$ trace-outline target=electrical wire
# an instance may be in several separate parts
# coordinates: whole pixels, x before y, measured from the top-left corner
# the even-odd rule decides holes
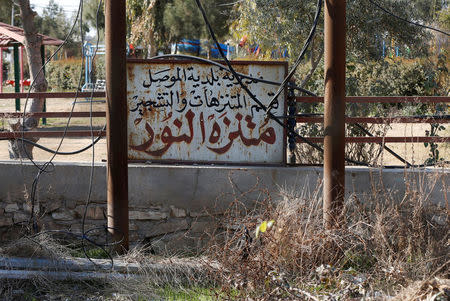
[[[317,24],[318,18],[320,15],[322,1],[318,0],[316,13],[314,23],[309,36],[303,48],[301,53],[297,59],[296,63],[289,74],[282,83],[276,95],[275,94],[267,109],[256,97],[242,82],[242,81],[223,52],[207,17],[206,13],[199,0],[195,0],[198,7],[201,12],[211,37],[215,43],[221,56],[227,65],[229,70],[237,80],[240,85],[251,98],[254,101],[265,111],[269,118],[270,118],[283,127],[291,134],[292,134],[306,143],[323,153],[324,152],[323,148],[297,133],[296,131],[291,129],[270,112],[271,107],[276,98],[294,73],[300,62],[309,44],[313,38]],[[422,167],[422,165],[413,165],[408,162],[389,148],[383,144],[382,144],[385,149],[409,167]],[[357,165],[366,166],[370,166],[370,164],[354,160],[350,158],[344,158],[348,162]],[[373,135],[360,125],[358,124],[365,132],[373,136]]]
[[[156,60],[168,58],[173,57],[183,58],[188,59],[195,60],[213,65],[219,68],[224,71],[232,72],[222,64],[218,62],[194,56],[187,55],[173,54],[168,54],[166,55],[161,55],[153,57],[149,60]],[[240,77],[263,83],[273,85],[280,85],[283,83],[273,81],[265,80],[260,78],[256,78],[248,75],[236,72]],[[380,144],[389,152],[395,157],[405,164],[409,167],[413,167],[413,165],[411,164],[384,144]],[[308,95],[313,96],[318,96],[314,93],[309,91],[295,85],[288,81],[288,86],[295,89],[299,90],[303,92],[307,92]],[[368,135],[373,136],[372,134],[359,124],[357,124],[362,130],[366,131],[366,134],[369,133]],[[277,119],[282,118],[287,118],[291,116],[273,116]],[[446,117],[438,115],[433,117],[440,118],[441,119]],[[308,114],[311,115],[320,116],[324,114]],[[317,150],[323,152],[322,148]]]
[[[196,3],[203,17],[203,18],[211,37],[216,45],[221,56],[224,60],[229,69],[236,78],[240,85],[255,102],[270,116],[270,110],[283,90],[294,74],[296,70],[303,58],[314,36],[318,23],[321,12],[322,6],[322,0],[317,1],[316,11],[312,27],[311,28],[310,33],[302,49],[300,54],[296,60],[296,62],[286,78],[283,81],[278,90],[272,98],[269,103],[268,107],[262,104],[250,90],[245,86],[235,70],[234,69],[224,53],[217,39],[203,7],[200,0],[195,0]]]
[[[95,144],[101,140],[102,136],[97,136],[95,140],[93,142],[86,146],[80,149],[74,151],[66,152],[58,151],[50,149],[42,145],[31,140],[30,140],[23,138],[14,138],[17,140],[23,141],[23,142],[31,145],[49,153],[55,154],[58,155],[75,155],[83,152],[89,149],[95,145]],[[10,140],[10,138],[0,138],[0,140]],[[103,131],[106,129],[106,126],[105,126],[100,130]]]
[[[180,58],[199,61],[212,65],[217,66],[221,70],[226,71],[231,73],[231,70],[218,61],[215,61],[195,56],[179,54],[164,54],[162,55],[155,56],[149,59],[149,61],[170,58]],[[260,78],[256,78],[242,73],[236,72],[241,78],[249,79],[255,81],[267,84],[278,86],[282,84],[281,82],[272,81]],[[310,91],[298,86],[291,82],[288,82],[287,85],[292,88],[297,90],[310,96],[317,96],[316,94]]]
[[[196,3],[203,17],[205,23],[209,32],[211,37],[215,43],[221,56],[224,60],[230,71],[236,79],[242,88],[259,107],[265,111],[269,118],[273,119],[277,123],[289,131],[289,128],[283,122],[276,118],[271,112],[249,89],[246,85],[244,85],[241,78],[234,69],[222,50],[213,30],[210,24],[205,11],[199,0],[195,0]],[[300,135],[294,131],[295,136],[299,138],[306,143],[319,151],[323,152],[323,149],[318,145],[310,141],[304,137]],[[322,4],[322,0],[318,0],[317,5],[316,17],[320,15]],[[364,162],[359,162],[363,165],[367,165]],[[315,22],[313,26],[317,26],[317,22]],[[315,32],[312,29],[311,32]]]
[[[372,0],[368,0],[370,3],[387,14],[404,22],[430,30],[449,36],[450,36],[450,33],[446,32],[445,32],[442,30],[438,29],[425,25],[415,22],[408,20],[393,13]]]
[[[92,151],[91,164],[89,184],[82,220],[82,224],[81,229],[83,237],[82,242],[82,249],[86,257],[94,264],[96,263],[88,256],[86,249],[85,240],[92,243],[87,234],[95,228],[86,231],[86,223],[87,213],[90,203],[93,184],[94,173],[95,155],[95,145],[92,114],[93,108],[93,95],[95,91],[95,84],[91,92],[90,103],[90,128],[92,143]],[[101,10],[102,4],[102,0],[100,0],[97,8],[96,17],[96,26],[97,34],[96,45],[92,61],[94,61],[97,54],[100,33],[99,32],[99,15]],[[103,252],[105,252],[111,261],[111,270],[114,266],[114,261],[111,255],[105,248],[101,248]],[[107,242],[108,226],[101,228],[105,230],[105,239]],[[93,70],[91,68],[89,76],[92,77]],[[115,242],[116,245],[119,242]]]
[[[82,232],[80,237],[84,254],[93,264],[95,264],[87,253],[85,242],[86,241],[101,248],[106,255],[111,259],[111,269],[114,265],[112,255],[105,249],[104,245],[98,244],[88,237],[88,233],[100,228],[98,227],[85,231],[85,223],[93,185],[94,169],[94,145],[102,138],[100,136],[94,139],[94,134],[92,114],[93,108],[93,96],[95,88],[91,91],[90,102],[90,128],[92,141],[90,145],[76,151],[70,152],[60,152],[59,150],[66,135],[78,96],[78,92],[81,86],[83,72],[84,50],[82,54],[81,70],[75,97],[63,135],[56,150],[49,149],[30,140],[24,138],[24,132],[22,132],[22,137],[15,140],[20,140],[28,158],[38,170],[38,172],[33,181],[31,195],[32,210],[31,211],[30,222],[35,233],[39,236],[37,224],[34,213],[34,209],[36,198],[36,193],[40,177],[43,173],[54,171],[54,165],[52,162],[56,155],[62,154],[67,155],[83,152],[92,147],[92,158],[89,185],[82,221]],[[76,24],[80,18],[80,28],[81,44],[84,45],[83,21],[82,17],[83,7],[83,0],[80,0],[79,7],[74,23],[64,41],[43,65],[37,74],[34,78],[27,95],[22,122],[24,124],[27,103],[29,98],[29,94],[35,83],[36,79],[50,61],[68,41],[69,38],[73,33]],[[51,153],[52,153],[52,158],[41,166],[37,165],[33,160],[30,155],[24,147],[24,143],[28,143]],[[93,57],[94,61],[99,42],[99,34],[98,17],[102,2],[100,0],[97,10],[96,22],[97,32],[97,37],[96,48]],[[75,234],[67,231],[56,230],[52,232],[73,235]],[[109,228],[106,226],[101,228],[107,232]],[[53,167],[53,170],[48,170],[49,166]],[[120,241],[112,244],[113,245],[120,243]],[[89,75],[92,76],[92,69]],[[105,130],[106,124],[103,128]]]
[[[76,24],[82,10],[82,0],[80,0],[80,2],[76,17],[74,22],[69,32],[64,39],[62,44],[58,46],[58,47],[52,55],[48,58],[35,76],[33,76],[33,80],[30,85],[30,87],[28,91],[26,99],[25,98],[24,110],[22,118],[22,126],[25,122],[25,117],[27,104],[29,99],[29,95],[31,92],[33,87],[34,87],[36,79],[43,71],[45,67],[53,58],[67,43],[70,37],[73,33],[75,29]],[[26,155],[36,168],[40,169],[40,167],[32,160],[30,155],[25,148],[22,140],[22,145],[21,143],[22,148],[25,152]],[[22,133],[22,139],[25,139],[24,138],[24,133]],[[58,151],[59,149],[55,150]]]
[[[273,115],[273,114],[249,89],[246,85],[244,85],[240,77],[234,69],[222,50],[213,30],[210,24],[205,11],[199,0],[195,0],[196,3],[203,17],[203,18],[211,37],[215,43],[218,49],[221,56],[224,60],[230,71],[236,79],[241,87],[250,97],[253,101],[257,104],[266,112],[267,116],[273,120],[292,134],[307,144],[318,150],[323,153],[324,152],[323,148],[304,137],[298,133],[292,130],[285,124]],[[318,0],[317,4],[317,8],[315,17],[315,21],[312,27],[316,27],[318,18],[320,15],[322,4],[322,0]],[[369,164],[362,162],[357,161],[346,157],[346,161],[353,164],[364,166],[369,166]],[[311,29],[311,33],[315,33],[315,29]],[[282,83],[286,84],[286,78]],[[301,54],[297,60],[300,61]],[[308,42],[304,45],[309,45]]]
[[[31,211],[30,218],[29,222],[32,223],[32,228],[36,233],[38,229],[36,218],[34,211],[36,197],[36,193],[40,176],[47,171],[48,166],[53,166],[52,161],[56,155],[54,152],[53,154],[50,160],[49,160],[40,167],[32,158],[31,154],[29,154],[27,149],[24,146],[24,142],[25,141],[21,140],[21,145],[23,151],[27,157],[39,171],[33,181],[31,193]],[[53,54],[42,66],[34,77],[29,89],[27,95],[24,106],[24,109],[22,117],[22,125],[26,124],[25,123],[25,117],[27,105],[29,100],[29,96],[35,83],[37,78],[43,73],[44,68],[49,62],[62,48],[67,42],[74,30],[79,17],[80,17],[81,29],[81,35],[83,40],[82,25],[82,21],[83,0],[80,0],[79,7],[76,18],[73,25],[70,30],[63,42],[56,50]],[[68,121],[65,128],[63,136],[56,150],[57,153],[61,146],[65,136],[67,132],[70,121],[74,108],[76,101],[75,97],[75,101],[72,106]],[[80,86],[82,77],[80,74],[79,85]],[[24,137],[24,131],[22,131],[22,140]],[[76,97],[77,97],[78,90],[77,88]]]

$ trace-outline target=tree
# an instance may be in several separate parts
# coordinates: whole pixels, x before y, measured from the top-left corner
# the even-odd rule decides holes
[[[172,42],[176,41],[182,37],[196,39],[204,38],[208,37],[205,25],[198,9],[195,4],[194,0],[182,1],[184,0],[149,0],[145,1],[137,0],[127,0],[127,14],[130,37],[131,42],[138,45],[141,44],[149,45],[148,55],[152,56],[156,55],[157,50],[167,50]],[[230,16],[233,0],[210,1],[204,1],[204,5],[213,27],[217,32],[219,38],[224,37],[228,32]]]
[[[40,51],[42,42],[42,38],[37,34],[37,30],[34,21],[36,14],[31,8],[30,5],[29,0],[16,0],[20,8],[20,15],[23,26],[25,38],[25,46],[31,79],[34,83],[32,90],[34,92],[45,92],[47,88],[47,82],[42,71],[42,64]],[[32,157],[32,152],[33,146],[16,140],[10,140],[9,147],[10,158],[15,159]],[[21,130],[30,130],[34,129],[38,126],[39,118],[31,117],[25,117],[25,118],[17,120],[10,125],[12,129],[16,131]],[[44,103],[44,99],[35,98],[28,100],[25,110],[26,113],[35,112],[42,112]],[[33,141],[37,141],[37,138],[33,138]]]
[[[288,48],[291,61],[297,57],[310,31],[316,6],[316,0],[301,1],[289,0],[244,0],[237,3],[236,10],[239,16],[233,24],[232,29],[236,41],[247,35],[249,44],[256,43],[260,45],[265,57],[270,57],[272,50]],[[432,36],[430,32],[420,27],[409,24],[383,12],[367,0],[347,0],[347,60],[355,62],[362,62],[382,59],[383,42],[388,46],[393,45],[411,49],[411,56],[420,56],[427,53],[429,47],[428,43]],[[406,19],[431,24],[437,19],[437,13],[441,7],[435,0],[375,0],[375,2]],[[323,48],[323,18],[320,18],[318,25],[317,33],[306,56],[310,58],[310,63],[300,67],[302,72],[298,71],[298,76],[305,84],[312,74],[322,58]],[[435,5],[429,5],[434,1]]]
[[[102,4],[99,8],[100,0],[86,0],[83,9],[83,18],[88,24],[90,28],[97,28],[97,24],[100,34],[100,40],[104,40],[105,21],[104,8],[104,4],[105,2],[103,0],[103,6]],[[97,13],[98,10],[98,15]]]
[[[70,29],[70,25],[67,21],[67,18],[62,7],[56,4],[54,0],[50,0],[47,6],[43,9],[42,16],[36,15],[35,20],[36,27],[40,33],[56,38],[61,39],[65,38]]]
[[[13,2],[10,0],[0,0],[0,22],[10,24],[11,19],[12,5]]]
[[[180,38],[197,39],[205,39],[209,38],[209,33],[207,29],[202,16],[195,2],[195,1],[174,0],[173,2],[167,5],[164,11],[164,17],[163,22],[167,30],[169,42],[177,42]],[[208,1],[203,4],[209,20],[218,38],[223,38],[229,33],[229,27],[230,13],[232,6],[227,4],[232,1]]]

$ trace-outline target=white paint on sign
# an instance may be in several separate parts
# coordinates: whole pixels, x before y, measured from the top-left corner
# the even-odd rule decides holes
[[[251,163],[284,163],[284,129],[266,116],[265,112],[259,107],[241,87],[232,74],[212,65],[181,61],[161,62],[129,62],[127,66],[128,138],[128,155],[130,159],[135,159],[156,161],[161,160]],[[258,78],[281,82],[285,74],[286,64],[280,63],[249,62],[236,64],[235,68],[238,72]],[[243,81],[262,103],[267,106],[278,87],[245,79]],[[271,111],[275,115],[285,115],[285,98],[281,95]]]

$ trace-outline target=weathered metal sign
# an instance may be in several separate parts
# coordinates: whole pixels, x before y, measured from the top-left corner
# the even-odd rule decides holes
[[[285,143],[284,129],[266,116],[265,112],[248,96],[231,73],[225,71],[216,66],[187,61],[140,61],[134,60],[127,63],[128,141],[128,159],[159,161],[185,161],[255,163],[284,163]],[[286,64],[269,62],[239,62],[233,65],[238,72],[258,78],[281,82],[286,72]],[[267,105],[276,91],[276,86],[261,83],[254,80],[244,79],[244,82],[263,104]],[[275,115],[285,115],[285,100],[283,94],[270,111]]]

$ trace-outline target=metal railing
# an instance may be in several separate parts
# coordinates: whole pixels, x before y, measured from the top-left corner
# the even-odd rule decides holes
[[[41,98],[47,99],[51,98],[72,99],[105,97],[106,95],[104,91],[99,92],[45,92],[23,93],[0,93],[0,100],[9,99]],[[32,116],[40,118],[67,118],[70,116],[74,118],[81,117],[89,118],[90,117],[105,117],[106,115],[105,111],[98,111],[92,112],[87,111],[83,112],[48,112],[28,113],[24,115],[22,112],[0,112],[0,118],[6,119],[9,118],[19,118],[28,116]],[[0,138],[28,138],[32,137],[41,138],[62,137],[64,135],[64,131],[42,131],[38,129],[31,131],[6,131],[0,132]],[[66,137],[90,137],[92,133],[90,130],[68,130],[65,134]],[[100,130],[94,130],[94,136],[105,136],[107,132]]]
[[[367,104],[378,103],[391,104],[395,103],[412,104],[424,104],[450,103],[450,97],[434,96],[405,96],[395,97],[357,96],[355,97],[346,97],[346,103],[352,103]],[[430,117],[426,116],[407,116],[385,117],[346,117],[345,123],[350,124],[354,123],[371,124],[416,123],[441,124],[450,123],[450,117],[448,115]],[[450,143],[450,137],[426,136],[410,136],[392,137],[365,135],[367,136],[345,137],[345,143]],[[310,104],[323,102],[323,97],[299,96],[287,100],[289,116],[286,116],[288,125],[292,131],[298,124],[305,123],[323,123],[323,116],[316,116],[313,114],[296,114],[296,109],[299,103],[306,103]],[[55,92],[33,93],[0,93],[0,100],[6,99],[29,98],[53,98],[72,99],[76,97],[80,98],[105,97],[105,92]],[[65,131],[44,130],[36,130],[23,132],[19,131],[12,132],[8,131],[4,131],[0,132],[0,138],[7,138],[11,139],[15,138],[44,137],[62,137]],[[42,118],[66,118],[70,116],[75,117],[87,118],[92,117],[106,117],[106,111],[84,112],[49,112],[27,113],[25,116],[32,116]],[[91,137],[91,130],[68,130],[65,134],[68,137]],[[22,112],[0,112],[0,118],[19,118],[24,116]],[[295,144],[303,142],[300,138],[288,135],[289,142],[288,145],[291,150],[295,148]],[[309,141],[315,143],[323,143],[324,137],[304,137]],[[106,134],[104,130],[94,130],[94,136],[105,136]]]
[[[429,104],[446,103],[450,103],[450,97],[436,96],[350,96],[346,98],[346,103],[357,103],[361,104],[382,103],[386,104],[391,103],[416,104],[425,103]],[[442,116],[406,116],[384,117],[346,117],[345,121],[347,125],[353,123],[374,124],[410,123],[426,123],[430,124],[445,123],[450,123],[450,115],[444,115]],[[450,137],[426,136],[416,136],[390,137],[382,136],[378,137],[374,136],[362,136],[360,137],[346,137],[346,143],[403,143],[407,142],[411,143],[434,142],[450,142]],[[323,123],[323,117],[302,115],[295,115],[295,123]],[[323,97],[301,96],[303,97],[295,97],[295,103],[323,103]],[[304,137],[312,142],[319,143],[323,142],[324,137]],[[297,139],[298,144],[302,142],[301,139]]]

